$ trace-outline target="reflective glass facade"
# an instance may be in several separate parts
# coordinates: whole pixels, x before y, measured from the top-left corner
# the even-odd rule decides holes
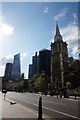
[[[20,63],[20,54],[18,54],[14,56],[14,59],[12,69],[12,75],[11,73],[12,78],[17,79],[19,79],[21,74]]]

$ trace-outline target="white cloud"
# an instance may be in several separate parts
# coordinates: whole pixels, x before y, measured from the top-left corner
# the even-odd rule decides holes
[[[5,66],[0,66],[0,76],[4,76]]]
[[[8,25],[8,24],[3,23],[0,25],[2,33],[2,34],[8,36],[12,34],[13,34],[14,28],[12,25]]]
[[[68,13],[68,8],[64,8],[58,13],[60,14],[57,14],[54,18],[54,20],[58,20],[66,16],[67,11]]]
[[[74,24],[68,24],[66,27],[60,28],[60,32],[63,38],[63,41],[67,41],[65,42],[68,43],[68,50],[69,48],[73,50],[72,51],[70,54],[71,55],[75,58],[78,58],[78,26]],[[52,41],[53,43],[54,41],[54,35]]]
[[[78,46],[74,46],[72,53],[73,56],[77,55],[78,51]]]
[[[46,7],[44,11],[44,13],[48,13],[48,7]]]
[[[67,24],[69,25],[63,28],[61,28],[61,33],[63,34],[64,40],[68,42],[69,43],[69,47],[75,47],[73,46],[77,44],[78,46],[78,26],[73,24]]]
[[[0,59],[0,66],[5,66],[7,62],[8,63],[12,63],[13,61],[14,60],[10,57],[2,57],[4,58]]]
[[[13,34],[14,30],[14,26],[3,22],[3,17],[4,16],[0,15],[0,45],[6,36],[7,37]]]
[[[71,48],[72,50],[71,56],[72,55],[76,60],[78,57],[78,26],[74,24],[70,24],[64,28],[61,29],[62,35],[64,39],[64,42],[65,40],[68,44],[68,48]]]

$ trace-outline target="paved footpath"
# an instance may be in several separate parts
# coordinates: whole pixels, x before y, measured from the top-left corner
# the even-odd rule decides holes
[[[5,118],[37,118],[37,114],[31,110],[27,108],[25,108],[19,105],[20,104],[14,104],[16,103],[10,104],[11,103],[7,100],[3,100],[2,103],[2,117]]]
[[[0,92],[0,120],[1,120],[2,116],[2,94]]]

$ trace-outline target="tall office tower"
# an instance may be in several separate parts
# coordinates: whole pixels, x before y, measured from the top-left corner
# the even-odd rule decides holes
[[[29,68],[28,79],[32,79],[33,75],[33,65],[31,64],[29,64]]]
[[[39,54],[37,57],[37,73],[39,73]]]
[[[35,56],[32,57],[32,64],[29,65],[29,71],[28,78],[31,79],[35,74],[39,73],[39,56],[37,56],[37,52],[36,51]]]
[[[60,82],[61,80],[62,86],[63,88],[66,82],[66,78],[67,80],[66,76],[68,71],[69,65],[68,55],[67,44],[66,42],[63,42],[63,40],[59,30],[58,23],[56,23],[56,34],[54,38],[54,43],[51,43],[51,78],[52,86],[54,82],[57,78]]]
[[[38,59],[37,52],[34,54],[36,55],[32,57],[33,70],[33,75],[38,73]]]
[[[33,70],[33,74],[36,74],[37,64],[37,53],[36,51],[35,56],[32,57]]]
[[[12,67],[12,71],[11,75],[13,79],[18,80],[19,79],[21,74],[20,61],[20,54],[18,54],[14,56],[13,66]]]
[[[11,78],[12,65],[12,63],[7,63],[5,68],[5,72],[4,75],[6,79],[6,80],[10,80]]]
[[[50,83],[50,74],[51,68],[50,70],[51,62],[51,51],[49,50],[44,49],[40,51],[39,52],[39,71],[40,73],[44,72],[47,77],[47,84]]]

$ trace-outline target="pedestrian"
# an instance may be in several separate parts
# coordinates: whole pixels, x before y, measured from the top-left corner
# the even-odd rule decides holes
[[[4,100],[5,100],[7,92],[7,90],[5,90],[4,93]]]
[[[57,90],[56,95],[57,93],[57,99],[59,94]]]

